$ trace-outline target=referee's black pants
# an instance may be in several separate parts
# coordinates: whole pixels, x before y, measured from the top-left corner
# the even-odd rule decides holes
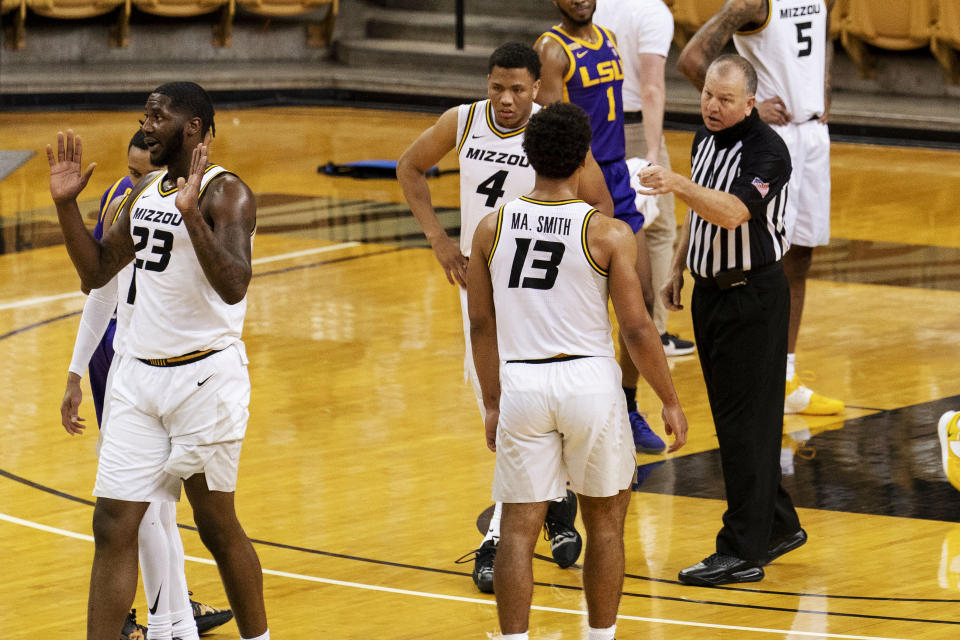
[[[757,274],[747,273],[747,284],[722,291],[713,281],[697,278],[692,297],[692,314],[695,337],[719,444],[728,506],[716,544],[717,552],[752,561],[765,562],[771,540],[794,533],[801,527],[790,497],[781,485],[779,459],[782,435],[789,309],[789,287],[781,266],[778,262]]]

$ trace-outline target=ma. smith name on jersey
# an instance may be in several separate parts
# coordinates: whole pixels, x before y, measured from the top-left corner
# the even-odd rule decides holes
[[[489,162],[514,166],[529,167],[529,162],[525,155],[468,147],[466,155],[466,158],[485,162]]]
[[[173,226],[179,226],[182,221],[181,215],[177,213],[159,211],[138,207],[134,212],[131,218],[135,220],[152,221]]]
[[[554,216],[545,216],[541,215],[537,217],[537,225],[536,232],[541,233],[564,235],[570,235],[571,221],[569,218]],[[511,229],[517,229],[530,230],[527,214],[512,212]]]
[[[820,13],[821,9],[820,4],[812,4],[810,5],[797,7],[783,8],[780,9],[780,13],[781,19],[811,15]]]

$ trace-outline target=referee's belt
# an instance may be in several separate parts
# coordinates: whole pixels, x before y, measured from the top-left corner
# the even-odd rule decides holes
[[[624,111],[624,124],[633,124],[642,123],[643,117],[642,111]]]
[[[136,358],[141,362],[148,365],[156,367],[171,367],[180,366],[193,363],[204,359],[220,351],[221,350],[204,350],[187,353],[183,355],[170,358],[152,359]]]
[[[773,271],[781,267],[781,263],[779,261],[753,268],[749,270],[737,269],[722,271],[712,277],[706,277],[696,274],[692,274],[696,283],[700,285],[726,290],[747,285],[750,280],[765,273]]]
[[[537,364],[544,364],[568,361],[591,357],[586,355],[560,355],[541,359],[513,360],[505,361],[508,363]]]

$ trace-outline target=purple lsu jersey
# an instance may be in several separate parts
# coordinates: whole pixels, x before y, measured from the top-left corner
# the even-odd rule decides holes
[[[549,37],[560,43],[569,58],[569,67],[564,78],[564,101],[579,105],[589,116],[593,137],[590,149],[598,163],[607,163],[625,158],[624,123],[622,89],[624,75],[621,59],[612,34],[606,29],[594,24],[595,42],[591,43],[569,35],[559,26],[553,27],[542,36]]]
[[[105,332],[93,354],[89,363],[89,378],[98,422],[102,427],[102,417],[107,377],[114,355],[113,345],[116,326],[116,317],[112,317]],[[98,220],[92,234],[99,241],[103,235],[103,225],[105,214],[110,203],[115,197],[120,196],[131,190],[134,186],[129,175],[117,181],[103,193],[101,200]]]

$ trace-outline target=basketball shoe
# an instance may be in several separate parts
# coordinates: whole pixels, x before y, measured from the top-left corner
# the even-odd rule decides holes
[[[938,425],[938,432],[941,448],[943,470],[946,477],[953,487],[960,490],[960,411],[948,411],[941,416]]]
[[[494,567],[497,545],[497,538],[491,538],[483,541],[479,548],[466,554],[454,562],[460,565],[473,559],[474,563],[472,578],[479,591],[486,593],[494,593]]]
[[[553,558],[562,569],[572,566],[578,559],[582,548],[582,538],[575,528],[575,520],[577,512],[577,504],[576,495],[568,489],[566,499],[549,503],[544,526],[545,538],[550,541],[551,553]]]
[[[674,356],[688,355],[694,352],[696,347],[693,342],[679,338],[676,334],[665,333],[660,336],[665,355],[669,357]]]
[[[136,610],[132,608],[125,621],[120,636],[121,640],[146,640],[147,636],[147,628],[136,623]]]
[[[195,601],[191,599],[190,603],[197,628],[198,634],[203,634],[230,621],[234,617],[231,609],[219,609],[209,605]],[[193,592],[188,592],[191,597]]]
[[[666,446],[663,440],[652,430],[642,414],[638,411],[631,411],[628,413],[636,451],[641,453],[654,454],[660,454],[665,450]]]
[[[814,392],[800,382],[798,375],[794,374],[793,378],[786,381],[784,410],[784,414],[825,415],[832,415],[840,413],[846,407],[842,400],[827,397]]]

